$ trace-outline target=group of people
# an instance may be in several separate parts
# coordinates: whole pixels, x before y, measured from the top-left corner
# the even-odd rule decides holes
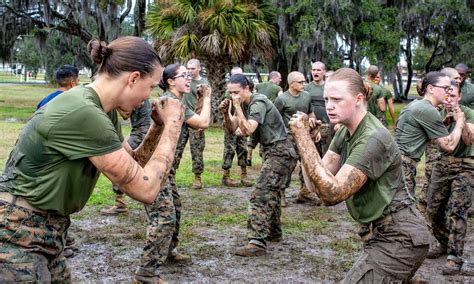
[[[404,282],[410,280],[426,257],[448,256],[444,274],[456,274],[461,270],[467,215],[471,202],[474,162],[474,134],[473,87],[466,79],[469,70],[465,65],[426,74],[418,88],[421,99],[409,103],[396,119],[391,94],[380,85],[380,72],[376,66],[367,67],[365,80],[353,69],[341,68],[329,75],[323,62],[314,62],[311,69],[312,81],[307,84],[302,72],[290,72],[287,78],[288,88],[285,92],[278,86],[283,77],[276,71],[269,73],[269,81],[256,85],[243,74],[242,68],[234,68],[228,81],[226,97],[220,104],[225,132],[222,183],[227,186],[253,185],[246,174],[253,148],[259,143],[262,166],[249,198],[248,243],[235,249],[235,255],[248,257],[266,255],[268,242],[282,241],[281,209],[292,174],[299,161],[301,187],[296,200],[329,206],[345,202],[352,218],[361,225],[359,233],[364,243],[362,254],[344,278],[343,283],[366,283]],[[186,66],[179,64],[164,65],[150,44],[138,37],[121,37],[108,44],[93,39],[88,46],[91,58],[99,66],[91,84],[77,86],[40,105],[21,133],[9,157],[3,174],[0,178],[0,279],[7,281],[70,281],[71,277],[64,256],[70,214],[80,211],[88,200],[101,172],[113,183],[116,194],[116,205],[101,210],[103,214],[118,214],[127,210],[124,194],[145,204],[147,219],[147,240],[134,278],[136,282],[161,283],[159,268],[165,262],[185,262],[191,258],[177,251],[182,205],[174,178],[186,144],[190,140],[194,177],[193,188],[202,189],[204,133],[211,120],[211,89],[200,73],[201,65],[198,59],[189,60]],[[415,198],[416,166],[431,140],[436,153],[425,197]],[[132,118],[132,133],[127,142],[122,136],[119,116]],[[241,183],[231,180],[229,170],[236,152],[241,170]],[[394,136],[387,128],[386,114],[387,107],[396,125]],[[164,94],[148,105],[149,94],[158,85]],[[428,221],[439,244],[431,248]],[[427,220],[418,210],[425,204]]]

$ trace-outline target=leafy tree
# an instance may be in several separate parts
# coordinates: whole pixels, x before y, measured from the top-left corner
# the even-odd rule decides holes
[[[225,74],[236,64],[242,65],[250,61],[252,57],[263,58],[271,58],[273,53],[272,38],[276,36],[274,27],[267,22],[272,13],[269,6],[255,1],[225,0],[202,1],[182,0],[175,0],[165,4],[159,4],[152,7],[149,12],[146,24],[148,31],[155,42],[157,50],[166,62],[183,61],[192,57],[199,58],[206,68],[209,81],[213,89],[212,109],[215,117],[220,117],[217,107],[224,95]]]

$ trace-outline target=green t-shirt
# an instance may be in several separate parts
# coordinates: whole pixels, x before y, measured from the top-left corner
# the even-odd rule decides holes
[[[186,121],[192,117],[195,113],[189,106],[183,103],[183,104],[185,107],[185,121]],[[165,91],[167,92],[163,93],[162,97],[168,97],[182,101],[182,100],[178,98],[175,94],[169,91]]]
[[[278,96],[279,93],[282,92],[282,88],[276,84],[270,81],[266,81],[256,85],[255,89],[257,93],[266,95],[270,100],[271,102],[275,102],[275,100]]]
[[[315,115],[317,119],[322,121],[324,123],[329,123],[329,118],[328,118],[325,106],[325,101],[323,96],[324,94],[324,84],[322,85],[316,85],[313,81],[305,85],[304,90],[310,94],[312,107]]]
[[[197,85],[208,84],[208,80],[202,77],[200,78],[202,79],[198,80],[193,79],[190,86],[191,88],[191,93],[187,93],[183,95],[182,103],[187,107],[188,107],[193,111],[195,111],[197,98]]]
[[[383,86],[379,86],[382,90],[384,99],[386,103],[386,108],[388,107],[387,102],[388,104],[389,99],[393,98],[392,93],[388,89]]]
[[[291,95],[288,90],[281,95],[277,97],[274,103],[275,107],[277,108],[281,115],[283,119],[286,128],[289,129],[288,124],[293,115],[298,111],[308,114],[312,112],[311,98],[309,94],[305,91],[301,92],[296,96]]]
[[[474,109],[474,84],[468,83],[470,82],[465,81],[462,88],[461,89],[462,97],[460,103],[460,104],[468,107],[472,109]]]
[[[88,157],[98,156],[113,152],[121,148],[123,139],[118,122],[117,112],[113,111],[108,114],[104,112],[98,96],[92,88],[81,85],[66,92],[36,112],[23,129],[7,163],[6,169],[0,180],[0,191],[7,191],[15,195],[24,197],[30,204],[40,209],[65,215],[80,211],[84,206],[91,195],[100,173],[90,161]]]
[[[391,202],[397,189],[404,187],[400,152],[392,136],[376,117],[368,112],[351,137],[346,127],[341,127],[335,135],[332,141],[329,149],[334,152],[340,155],[340,166],[347,164],[352,166],[362,171],[368,178],[367,182],[351,197],[345,201],[351,215],[357,222],[365,224],[373,221],[383,216],[384,211]]]
[[[474,158],[474,145],[466,145],[461,136],[461,138],[458,144],[454,150],[450,155],[459,158],[465,158],[467,157]],[[461,105],[460,107],[463,112],[464,112],[467,124],[468,123],[474,123],[474,110],[473,110],[468,107]],[[448,129],[450,133],[454,130],[456,123],[453,121],[449,126],[448,124]],[[443,113],[443,117],[445,117],[446,113],[444,111]]]
[[[254,93],[251,96],[251,100],[249,104],[243,107],[244,116],[249,120],[253,120],[257,122],[258,126],[253,135],[257,142],[265,146],[272,143],[285,140],[287,139],[287,134],[282,117],[274,105],[265,95]]]
[[[447,129],[444,125],[439,111],[427,100],[421,99],[423,100],[415,100],[402,109],[395,131],[395,135],[396,141],[403,155],[407,156],[418,162],[425,151],[426,146],[429,141],[442,137],[448,136],[449,134]]]
[[[372,95],[369,100],[367,110],[371,113],[378,118],[381,118],[384,114],[385,116],[385,112],[381,111],[378,106],[378,101],[380,98],[384,98],[385,95],[381,87],[374,83],[369,81],[365,81],[371,84],[373,91]]]

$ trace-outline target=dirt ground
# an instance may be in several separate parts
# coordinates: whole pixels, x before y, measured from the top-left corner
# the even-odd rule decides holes
[[[171,283],[194,282],[315,282],[333,283],[340,281],[356,259],[360,249],[361,244],[357,235],[357,227],[348,214],[344,203],[330,208],[312,206],[292,203],[296,188],[288,189],[286,195],[290,204],[282,213],[284,240],[280,243],[269,243],[268,255],[262,257],[244,258],[233,255],[234,248],[246,243],[246,233],[245,210],[250,188],[229,189],[224,188],[206,188],[200,191],[185,189],[181,189],[183,204],[182,234],[179,248],[181,252],[192,256],[193,262],[187,265],[177,264],[167,264],[162,267],[162,277]],[[144,244],[146,219],[144,210],[137,204],[126,216],[106,217],[98,214],[99,207],[89,205],[79,214],[74,215],[72,219],[71,232],[75,236],[78,250],[75,256],[67,261],[73,273],[73,282],[131,282]],[[426,260],[417,273],[430,283],[474,283],[474,277],[462,276],[446,277],[440,274],[445,261],[444,257],[436,260]],[[465,248],[466,269],[474,272],[473,219],[470,219]],[[217,215],[230,217],[216,220]]]

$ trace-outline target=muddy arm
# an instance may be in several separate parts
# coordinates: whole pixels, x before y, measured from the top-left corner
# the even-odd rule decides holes
[[[470,123],[466,123],[464,129],[463,127],[462,136],[463,142],[467,145],[472,145],[474,142],[474,124]]]
[[[256,130],[258,126],[258,122],[254,120],[248,120],[246,119],[241,106],[240,99],[240,98],[233,97],[233,104],[235,108],[235,116],[237,119],[238,127],[240,131],[243,136],[250,136]]]
[[[462,135],[463,129],[465,126],[465,117],[463,112],[461,111],[457,111],[452,114],[453,118],[456,122],[455,128],[454,129],[448,136],[437,138],[436,140],[440,147],[445,151],[449,153],[453,151],[456,147],[457,146]]]
[[[290,122],[290,128],[295,138],[302,165],[305,175],[305,180],[311,189],[317,193],[326,206],[335,205],[347,199],[357,192],[364,184],[368,178],[362,171],[352,166],[345,164],[339,169],[335,175],[331,171],[336,171],[338,166],[333,164],[329,166],[325,166],[318,153],[314,144],[311,140],[309,132],[309,124],[307,115],[299,113],[295,115]],[[327,159],[325,155],[325,161],[330,163],[339,162],[339,158],[331,154]]]
[[[232,101],[228,99],[224,99],[220,104],[218,108],[222,113],[223,115],[223,126],[227,129],[229,133],[234,133],[238,127],[237,118],[230,114],[231,102]]]

